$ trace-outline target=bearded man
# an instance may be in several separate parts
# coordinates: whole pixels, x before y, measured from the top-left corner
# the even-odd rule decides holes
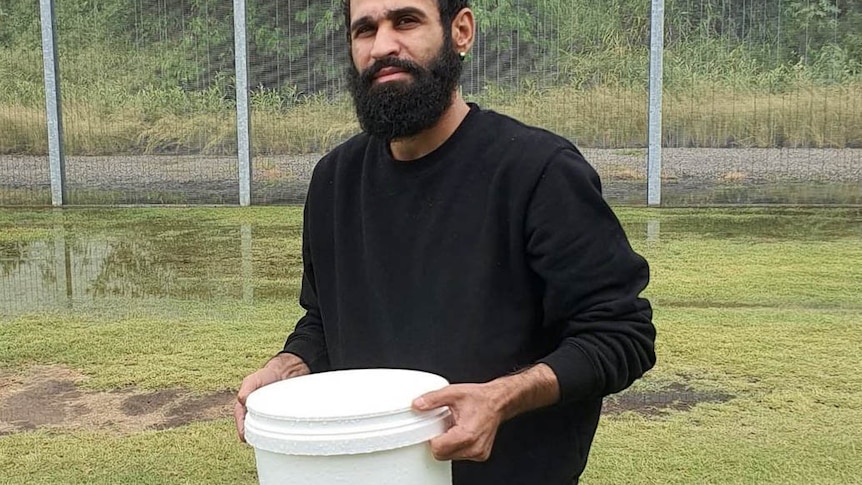
[[[344,8],[353,65],[347,76],[362,132],[329,153],[316,165],[305,204],[301,306],[306,310],[278,355],[242,382],[236,406],[236,426],[242,439],[246,396],[263,385],[311,372],[374,367],[424,370],[446,377],[452,385],[418,398],[413,405],[419,411],[448,405],[455,419],[450,430],[430,442],[435,458],[453,461],[454,485],[549,485],[577,483],[586,463],[605,395],[623,390],[655,364],[654,333],[650,303],[639,296],[649,280],[648,263],[633,251],[615,215],[602,198],[599,178],[574,145],[560,137],[464,101],[457,90],[463,58],[474,42],[475,18],[466,0],[349,0]]]

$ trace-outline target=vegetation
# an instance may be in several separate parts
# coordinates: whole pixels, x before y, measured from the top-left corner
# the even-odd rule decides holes
[[[862,0],[830,0],[777,2],[668,0],[666,7],[666,143],[687,146],[774,146],[859,147],[862,141]],[[67,150],[69,154],[146,153],[228,153],[235,150],[232,16],[230,3],[201,0],[123,2],[119,0],[71,0],[57,3],[60,63]],[[649,25],[649,2],[610,0],[599,8],[587,0],[475,0],[480,34],[464,76],[465,93],[473,100],[502,111],[528,115],[530,121],[562,133],[586,147],[642,146],[645,139]],[[347,51],[339,0],[285,7],[282,2],[250,2],[248,6],[254,147],[260,153],[292,153],[325,150],[357,129],[342,88]],[[37,6],[16,0],[0,7],[0,154],[43,154],[47,151]]]
[[[683,386],[694,392],[720,393],[730,400],[694,404],[691,409],[673,409],[674,401],[655,402],[657,409],[604,415],[583,482],[589,484],[644,483],[801,483],[828,484],[853,482],[862,472],[857,456],[862,437],[862,367],[855,357],[860,339],[858,287],[862,286],[862,212],[858,209],[618,210],[635,248],[651,262],[653,281],[646,294],[653,301],[659,334],[657,366],[628,393],[645,393]],[[82,258],[106,257],[102,276],[94,280],[103,290],[69,305],[14,312],[8,305],[0,307],[0,376],[23,375],[35,365],[63,366],[85,374],[81,392],[184,388],[203,393],[236,388],[241,379],[274,352],[301,311],[296,301],[299,266],[301,207],[270,207],[260,208],[93,210],[0,210],[0,259],[6,266],[30,242],[47,241],[59,231],[72,252]],[[237,442],[230,417],[168,429],[130,432],[95,428],[50,428],[0,435],[0,473],[8,484],[41,483],[172,483],[256,484],[252,451]],[[251,226],[251,276],[242,276],[241,226]],[[110,255],[86,250],[86,243],[108,242],[117,250]],[[243,298],[242,281],[254,286],[253,300]],[[647,239],[648,223],[660,227]]]

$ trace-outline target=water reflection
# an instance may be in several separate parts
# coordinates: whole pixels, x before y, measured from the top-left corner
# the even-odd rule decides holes
[[[860,182],[818,181],[800,182],[791,180],[770,182],[748,182],[730,183],[726,181],[699,177],[688,177],[682,179],[662,182],[662,205],[669,207],[689,207],[723,205],[734,206],[784,204],[789,205],[825,205],[834,206],[862,204],[862,186]],[[632,180],[604,179],[603,184],[603,193],[606,200],[615,205],[625,205],[640,206],[647,200],[647,185],[646,181]]]
[[[117,221],[112,213],[95,212],[82,224],[79,217],[69,218],[59,211],[55,219],[24,221],[22,226],[35,230],[19,241],[0,239],[0,317],[38,311],[82,306],[88,302],[106,300],[111,308],[125,308],[123,299],[152,299],[161,306],[161,299],[249,303],[274,300],[296,302],[301,278],[301,226],[295,222],[281,221],[257,224],[227,223],[215,217],[203,219],[181,213],[167,215],[145,212]],[[848,238],[862,242],[862,208],[830,209],[798,208],[724,210],[694,209],[628,211],[623,220],[628,237],[635,243],[670,245],[687,238],[712,239],[823,241]]]
[[[827,209],[813,208],[771,208],[767,210],[757,208],[741,209],[664,209],[653,211],[649,218],[623,221],[623,226],[630,239],[637,241],[657,242],[690,238],[764,240],[823,241],[850,238],[862,239],[862,208]]]
[[[647,221],[646,234],[646,238],[647,242],[651,243],[655,243],[659,242],[660,238],[661,222],[659,219],[652,219]]]
[[[255,265],[253,259],[253,232],[250,224],[227,229],[222,227],[211,230],[164,230],[140,231],[133,234],[84,235],[64,229],[62,225],[52,229],[50,238],[29,242],[0,242],[0,315],[11,315],[56,308],[67,308],[97,299],[120,298],[169,298],[202,300],[231,299],[252,303],[255,298]],[[286,271],[273,287],[271,279],[261,296],[276,292],[284,298],[292,291],[285,282],[291,271]]]
[[[242,297],[243,301],[249,303],[253,301],[254,295],[254,286],[252,280],[253,276],[252,257],[252,227],[246,223],[241,226],[241,255],[242,277]]]
[[[0,244],[0,312],[4,313],[13,312],[23,306],[34,309],[62,305],[66,306],[78,295],[72,282],[74,276],[70,250],[61,232],[51,240],[34,242],[29,244],[16,242]]]

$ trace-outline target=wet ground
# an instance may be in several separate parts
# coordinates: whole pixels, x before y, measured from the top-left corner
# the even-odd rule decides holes
[[[129,433],[151,429],[168,429],[199,421],[229,417],[233,408],[235,393],[229,390],[206,394],[194,394],[181,389],[169,389],[154,391],[128,389],[100,392],[83,389],[79,386],[87,377],[70,369],[63,367],[40,366],[29,369],[24,373],[0,373],[0,435],[39,429],[104,429],[125,433]]]
[[[680,411],[686,411],[701,403],[719,403],[726,402],[733,398],[733,395],[716,391],[703,391],[694,389],[682,383],[673,383],[657,389],[646,391],[632,389],[605,399],[603,409],[603,415],[613,415],[625,412],[631,412],[645,416],[654,417],[660,416],[664,413],[671,410]]]
[[[144,223],[114,222],[118,211],[93,211],[89,225],[68,223],[62,210],[52,223],[51,218],[19,225],[20,239],[7,235],[0,239],[0,320],[46,310],[61,311],[114,298],[160,300],[176,299],[202,301],[233,300],[248,304],[271,299],[296,300],[301,269],[298,255],[299,223],[291,220],[261,226],[182,217],[150,218]],[[203,395],[179,388],[150,391],[132,388],[101,392],[86,389],[86,376],[64,366],[39,366],[20,371],[0,370],[0,435],[42,428],[114,429],[123,432],[176,427],[195,421],[229,417],[235,390],[228,389]],[[696,211],[683,211],[624,224],[632,241],[657,241],[689,237],[795,240],[858,237],[862,242],[862,210],[775,209],[730,212],[706,219]],[[670,411],[684,411],[702,402],[722,403],[735,397],[725,393],[692,388],[685,381],[666,383],[648,390],[634,389],[608,399],[605,404],[606,414],[633,412],[652,418]]]
[[[302,232],[298,222],[256,227],[250,224],[218,224],[190,219],[173,218],[162,221],[150,220],[145,223],[96,229],[57,222],[37,228],[41,236],[20,241],[0,239],[0,317],[53,308],[69,308],[78,304],[117,297],[142,299],[175,298],[201,301],[227,299],[249,302],[272,299],[293,299],[297,294],[301,274],[298,246],[292,249],[285,246],[290,238],[297,244]],[[625,229],[632,240],[656,240],[685,237],[809,240],[823,240],[849,236],[862,238],[861,209],[848,209],[826,218],[819,209],[774,209],[732,213],[719,217],[703,218],[695,211],[678,213],[672,216],[625,223]],[[115,211],[93,211],[100,227],[112,221]]]
[[[78,429],[94,429],[109,430],[125,434],[148,430],[174,428],[194,422],[231,417],[236,391],[228,390],[205,394],[196,394],[177,388],[152,391],[129,389],[97,392],[80,387],[87,377],[70,369],[59,366],[39,366],[18,374],[0,374],[0,436],[39,429],[73,430]],[[733,399],[732,395],[719,392],[698,391],[679,382],[649,391],[631,390],[606,399],[603,408],[605,416],[631,412],[648,417],[659,417],[669,411],[685,411],[701,403],[720,403]]]

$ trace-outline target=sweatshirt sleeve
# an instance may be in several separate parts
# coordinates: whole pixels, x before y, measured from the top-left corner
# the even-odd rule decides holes
[[[309,367],[312,373],[329,370],[330,365],[326,348],[325,335],[318,302],[313,262],[310,249],[309,212],[310,204],[306,203],[304,210],[302,251],[303,265],[303,273],[299,301],[300,305],[307,312],[298,321],[293,332],[287,338],[282,352],[292,353],[300,357]]]
[[[533,192],[526,220],[526,244],[531,266],[543,282],[544,327],[559,343],[557,349],[538,361],[550,366],[557,376],[563,402],[598,398],[625,389],[654,365],[656,359],[654,345],[656,335],[650,303],[639,296],[649,281],[648,263],[632,249],[618,220],[603,198],[598,175],[573,146],[559,150],[549,161]]]

